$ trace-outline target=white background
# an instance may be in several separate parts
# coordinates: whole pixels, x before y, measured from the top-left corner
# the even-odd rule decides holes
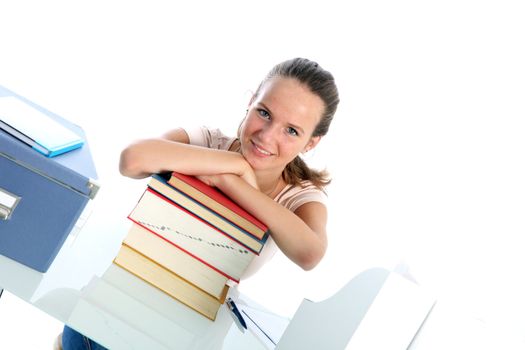
[[[298,1],[88,1],[0,1],[0,84],[81,125],[86,130],[102,185],[124,191],[120,205],[130,205],[144,183],[121,178],[116,170],[119,151],[135,138],[155,136],[177,126],[211,125],[234,134],[253,90],[273,64],[297,56],[312,58],[334,74],[340,90],[341,104],[328,136],[323,140],[310,161],[315,166],[328,168],[334,179],[329,191],[329,251],[315,271],[304,273],[279,255],[258,275],[240,285],[248,293],[281,313],[292,314],[303,297],[319,301],[335,293],[355,274],[371,266],[392,267],[405,260],[417,281],[495,326],[523,337],[525,326],[525,256],[521,237],[525,230],[525,119],[525,11],[521,1]],[[22,342],[36,332],[54,322],[6,323],[5,318],[29,317],[31,308],[7,308],[0,299],[0,347],[25,348]]]

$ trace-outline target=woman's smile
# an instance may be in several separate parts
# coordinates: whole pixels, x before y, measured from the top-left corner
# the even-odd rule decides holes
[[[256,155],[264,157],[268,157],[273,155],[273,153],[260,146],[252,140],[251,142],[253,146],[254,152]]]

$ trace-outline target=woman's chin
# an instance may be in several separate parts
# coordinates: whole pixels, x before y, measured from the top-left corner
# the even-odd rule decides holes
[[[260,159],[256,157],[247,157],[249,158],[245,158],[251,167],[254,171],[258,171],[267,169],[269,167],[269,163],[263,159]]]

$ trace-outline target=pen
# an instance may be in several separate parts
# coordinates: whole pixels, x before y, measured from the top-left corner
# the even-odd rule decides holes
[[[247,329],[247,326],[245,321],[239,310],[234,302],[231,298],[228,298],[226,303],[231,312],[233,313],[240,323],[244,329]]]

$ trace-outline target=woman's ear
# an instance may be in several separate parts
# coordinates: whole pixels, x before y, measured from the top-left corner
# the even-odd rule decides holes
[[[315,137],[311,137],[311,138],[303,150],[303,153],[305,153],[315,148],[320,141],[322,137],[323,136],[313,136]]]

